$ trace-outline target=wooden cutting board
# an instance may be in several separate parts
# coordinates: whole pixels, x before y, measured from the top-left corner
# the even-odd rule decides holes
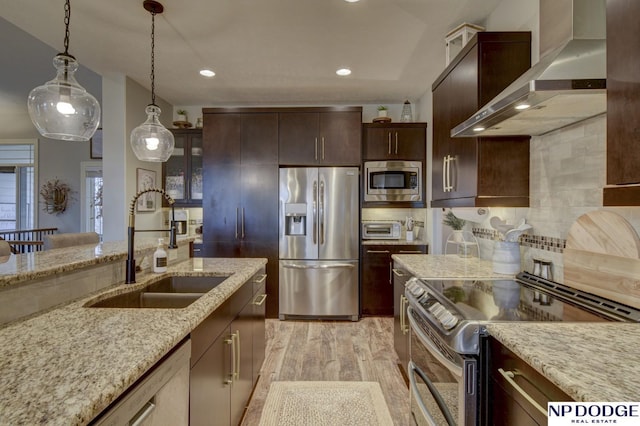
[[[563,257],[564,265],[564,283],[572,287],[608,298],[624,304],[640,308],[640,239],[636,231],[622,216],[610,211],[598,210],[581,215],[570,228]]]

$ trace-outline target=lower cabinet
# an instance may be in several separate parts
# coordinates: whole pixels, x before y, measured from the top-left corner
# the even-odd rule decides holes
[[[361,262],[361,287],[360,308],[362,316],[392,316],[394,312],[392,260],[391,256],[394,254],[427,254],[427,245],[362,245]]]
[[[112,425],[164,425],[187,426],[189,422],[189,359],[191,351],[191,345],[189,339],[181,344],[155,366],[143,379],[124,394],[118,401],[90,424],[103,426]]]
[[[265,337],[264,330],[264,298],[256,292],[262,291],[264,297],[264,283],[266,276],[264,270],[256,274],[194,330],[191,337],[193,343],[191,363],[190,386],[190,425],[236,425],[240,423],[264,358]],[[256,304],[261,300],[262,305]]]
[[[407,315],[407,311],[408,301],[405,295],[405,283],[412,277],[408,272],[394,264],[393,273],[393,304],[394,326],[394,347],[398,356],[401,369],[406,376],[407,372],[407,367],[410,359],[409,348],[410,337],[409,332],[409,325]]]
[[[484,404],[488,409],[489,417],[486,424],[498,426],[528,426],[547,425],[547,402],[572,401],[574,400],[563,391],[494,338],[488,337],[488,362],[484,364],[487,371],[488,387]]]

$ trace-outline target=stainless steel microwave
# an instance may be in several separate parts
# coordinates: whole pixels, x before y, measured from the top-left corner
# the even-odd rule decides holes
[[[365,171],[364,175],[365,183],[365,188],[364,201],[409,202],[418,202],[422,201],[422,162],[418,161],[371,161],[365,163]]]

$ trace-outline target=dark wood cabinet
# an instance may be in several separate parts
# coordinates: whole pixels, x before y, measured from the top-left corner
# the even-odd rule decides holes
[[[629,0],[606,0],[607,12],[606,40],[607,52],[607,184],[612,186],[604,188],[603,206],[640,206],[640,186],[634,185],[640,183],[640,124],[637,119],[640,114],[640,53],[640,28],[637,23],[637,17],[640,12],[640,2]]]
[[[175,206],[188,207],[202,207],[203,189],[203,141],[201,129],[171,129],[175,139],[175,148],[173,154],[162,166],[162,176],[163,188],[175,201]],[[163,206],[168,208],[168,204],[163,197]]]
[[[485,365],[488,372],[488,391],[485,403],[488,408],[489,418],[487,424],[494,426],[530,426],[547,425],[548,421],[546,414],[547,402],[573,401],[573,399],[563,391],[494,338],[488,337],[488,361]]]
[[[407,381],[408,365],[410,358],[409,346],[410,342],[409,326],[407,314],[408,300],[405,295],[405,284],[412,276],[405,270],[394,263],[393,274],[393,305],[394,327],[393,333],[394,335],[394,347],[397,353],[401,370],[404,374]]]
[[[191,336],[192,342],[190,385],[190,425],[211,425],[214,418],[217,425],[239,425],[252,390],[257,380],[257,374],[264,360],[265,335],[264,330],[265,318],[263,312],[255,310],[257,294],[264,285],[265,270],[262,270],[252,277],[193,331]]]
[[[204,143],[205,147],[204,176],[206,191],[203,202],[203,241],[200,254],[205,257],[261,257],[268,258],[266,291],[268,295],[266,308],[268,318],[278,317],[278,112],[256,112],[256,108],[247,112],[237,109],[204,109]]]
[[[362,107],[326,108],[299,108],[295,110],[279,112],[279,164],[290,166],[312,166],[325,165],[329,166],[352,165],[360,165],[361,159],[361,133]]]
[[[382,123],[365,123],[363,126],[363,160],[391,160],[395,159],[404,160],[412,160],[426,162],[426,133],[427,123],[396,123],[392,124]]]
[[[362,316],[394,316],[393,268],[393,262],[391,256],[394,254],[427,254],[427,245],[361,245],[361,297],[360,308]]]
[[[530,54],[531,34],[527,32],[478,32],[468,43],[433,84],[433,120],[432,207],[485,206],[529,206],[529,137],[452,138],[450,134],[451,129],[474,114],[482,106],[491,100],[514,80],[530,67]]]

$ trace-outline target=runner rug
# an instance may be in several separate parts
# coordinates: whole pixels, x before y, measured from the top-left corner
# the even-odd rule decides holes
[[[392,426],[393,422],[379,384],[375,382],[359,382],[337,381],[330,382],[312,381],[298,381],[294,382],[276,381],[271,383],[261,418],[260,426],[359,426],[363,425],[372,426]]]

